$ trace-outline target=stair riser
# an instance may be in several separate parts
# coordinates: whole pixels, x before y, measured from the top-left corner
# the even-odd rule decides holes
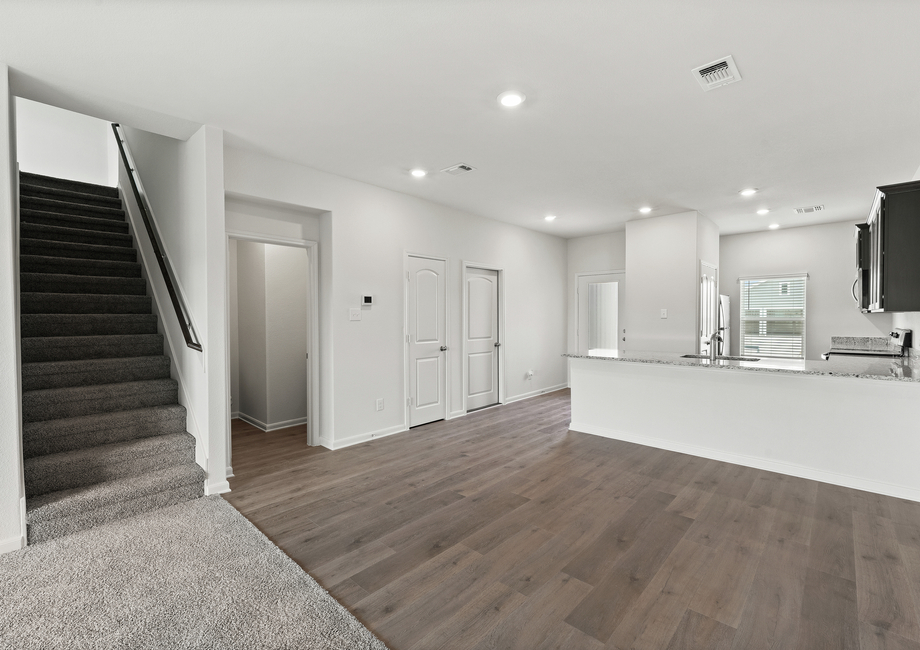
[[[24,314],[21,318],[21,334],[23,338],[40,337],[156,334],[158,329],[156,316],[149,314]]]
[[[118,368],[108,367],[99,369],[75,370],[71,372],[60,372],[37,375],[26,375],[27,366],[23,367],[22,385],[23,391],[96,385],[108,383],[114,383],[166,379],[170,377],[170,368],[168,360],[164,363],[144,365],[133,363],[127,363]],[[136,362],[137,358],[130,358],[131,362]]]
[[[125,217],[124,210],[113,208],[83,205],[79,204],[26,196],[20,196],[20,203],[22,208],[60,214],[90,217],[123,221]]]
[[[23,293],[21,297],[21,314],[150,314],[152,307],[151,297],[145,296],[90,296],[75,294],[45,294]]]
[[[54,257],[23,255],[20,259],[20,269],[22,273],[36,273],[63,274],[75,276],[91,276],[95,278],[106,277],[141,278],[141,266],[137,263],[71,259]]]
[[[31,239],[23,237],[20,241],[20,255],[46,256],[71,259],[109,261],[132,262],[137,262],[137,252],[134,248],[99,246],[64,242],[55,242],[38,239]]]
[[[103,196],[95,194],[79,192],[57,188],[46,187],[20,183],[20,197],[27,197],[54,200],[64,202],[68,202],[82,205],[118,209],[122,209],[121,199],[117,197]]]
[[[27,527],[29,544],[34,544],[77,532],[96,526],[153,510],[166,507],[201,497],[205,493],[201,482],[193,485],[184,486],[129,501],[122,502],[75,516],[54,519],[33,524],[29,523]]]
[[[178,389],[174,387],[170,389],[152,390],[138,394],[122,395],[61,402],[52,402],[48,400],[29,400],[30,393],[23,394],[23,422],[33,422],[90,415],[174,404],[178,402]]]
[[[119,196],[118,188],[62,179],[26,172],[21,172],[20,177],[20,183],[24,185],[30,185],[49,188],[54,188],[86,194],[92,194],[101,196],[117,198]]]
[[[22,340],[22,363],[87,360],[96,359],[159,356],[163,354],[163,340],[162,335],[145,335],[151,340],[107,343],[103,341],[98,342],[78,343],[70,345],[53,345],[54,339],[35,338]]]
[[[78,418],[71,420],[56,420],[28,424],[23,427],[23,440],[24,458],[69,451],[90,447],[162,435],[186,432],[186,410],[176,405],[146,411],[106,414],[88,418]]]
[[[26,464],[24,480],[25,480],[26,496],[30,497],[55,491],[71,489],[117,479],[129,477],[177,465],[192,463],[195,459],[195,446],[187,446],[165,453],[102,464],[81,463],[80,467],[72,468],[59,468],[54,472],[32,472]]]
[[[130,235],[124,235],[116,233],[102,233],[69,228],[62,228],[54,226],[43,226],[24,223],[21,226],[21,233],[23,238],[36,239],[47,242],[78,243],[111,247],[132,248],[133,242]]]
[[[22,223],[79,229],[96,232],[127,234],[129,231],[127,222],[116,221],[109,219],[94,219],[86,217],[76,217],[51,213],[26,210],[22,210],[20,219]]]
[[[33,293],[49,293],[121,295],[142,296],[146,295],[146,281],[140,278],[113,278],[78,276],[70,276],[58,274],[40,273],[21,273],[21,291]]]

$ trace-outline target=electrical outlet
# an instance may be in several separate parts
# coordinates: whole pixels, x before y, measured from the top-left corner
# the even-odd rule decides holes
[[[376,401],[376,411],[380,411],[384,410],[384,399],[379,397]]]
[[[532,370],[528,370],[526,374],[526,378],[529,380],[532,380],[534,376],[534,370],[530,369]]]
[[[666,309],[661,309],[660,312],[660,318],[663,319],[667,319],[668,317],[668,310]]]

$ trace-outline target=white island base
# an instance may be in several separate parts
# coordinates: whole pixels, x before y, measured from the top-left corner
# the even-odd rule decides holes
[[[920,381],[887,381],[876,379],[676,365],[595,358],[571,358],[571,384],[572,430],[916,501],[920,501]]]

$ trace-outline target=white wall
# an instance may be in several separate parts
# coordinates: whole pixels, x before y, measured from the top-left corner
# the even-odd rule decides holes
[[[287,246],[265,245],[265,266],[267,386],[268,422],[269,428],[279,428],[305,422],[307,415],[307,381],[308,319],[309,267],[306,249]]]
[[[725,236],[721,237],[720,292],[731,297],[732,354],[738,354],[740,349],[740,277],[807,272],[809,276],[806,286],[806,359],[817,359],[829,348],[831,336],[885,336],[892,327],[892,314],[863,314],[857,308],[851,293],[852,284],[855,278],[855,253],[854,225],[859,219],[852,221]]]
[[[9,87],[9,68],[4,64],[0,64],[0,420],[3,424],[0,428],[0,553],[16,550],[25,546],[24,497],[23,484],[21,434],[21,392],[19,346],[19,276],[17,243],[18,239],[18,215],[17,196],[15,103]]]
[[[237,239],[231,239],[229,243],[228,258],[228,321],[230,376],[231,417],[238,417],[240,400],[239,381],[239,322],[238,289],[237,279],[238,275],[237,255],[238,251],[238,243]]]
[[[909,312],[907,313],[901,313],[893,314],[892,323],[893,327],[911,329],[912,331],[912,346],[914,353],[920,356],[920,312]]]
[[[117,148],[110,123],[96,118],[21,98],[16,98],[18,157],[21,170],[49,176],[109,186],[117,186],[118,174]]]
[[[268,423],[266,329],[266,287],[265,246],[258,242],[238,241],[237,246],[237,279],[239,310],[239,350],[240,394],[238,410],[243,418],[260,423]]]
[[[696,211],[626,222],[626,252],[627,288],[625,325],[626,329],[626,349],[632,351],[646,350],[693,353],[698,349],[698,301],[700,259],[719,266],[718,231],[714,224]],[[667,309],[667,319],[660,318],[661,309]]]
[[[462,406],[460,351],[461,323],[460,300],[462,287],[461,262],[465,260],[505,270],[505,390],[509,399],[562,386],[566,383],[564,358],[566,335],[566,244],[564,240],[462,212],[424,200],[248,152],[228,148],[225,162],[227,191],[234,195],[312,208],[325,214],[320,220],[321,406],[321,443],[334,447],[405,429],[404,350],[404,262],[406,251],[449,258],[450,343],[451,388],[448,409],[456,415]],[[348,307],[356,307],[361,293],[373,293],[378,301],[357,323],[348,320]],[[386,409],[376,412],[375,399],[384,397]],[[536,371],[533,381],[526,381],[525,374],[530,367]],[[334,392],[323,392],[331,383]]]
[[[151,203],[165,250],[171,262],[204,350],[200,352],[187,348],[170,305],[158,269],[151,273],[150,284],[161,310],[160,324],[167,336],[175,376],[181,383],[180,401],[188,409],[188,427],[198,441],[198,459],[208,472],[206,492],[216,493],[228,490],[229,416],[227,297],[226,273],[227,268],[224,208],[223,167],[223,132],[215,127],[203,126],[186,142],[129,128],[124,130]]]

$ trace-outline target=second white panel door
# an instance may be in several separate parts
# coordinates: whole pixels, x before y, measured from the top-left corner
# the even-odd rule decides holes
[[[468,268],[466,272],[466,356],[465,362],[467,367],[466,404],[468,411],[499,403],[499,349],[501,343],[499,339],[498,272],[491,270]]]
[[[409,396],[410,426],[416,426],[445,418],[447,413],[446,396],[446,370],[445,366],[446,334],[445,298],[446,294],[446,263],[442,260],[409,256],[408,295],[409,375]]]

